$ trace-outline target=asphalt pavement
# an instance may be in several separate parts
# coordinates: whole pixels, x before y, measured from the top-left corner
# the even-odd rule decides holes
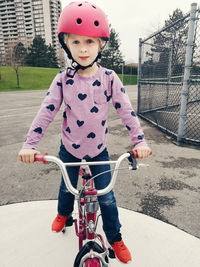
[[[200,239],[200,151],[195,147],[185,147],[177,146],[172,139],[145,121],[140,119],[141,124],[145,134],[146,139],[154,154],[147,159],[140,161],[149,165],[149,167],[140,168],[136,171],[121,171],[118,178],[115,188],[115,193],[117,201],[119,207],[145,214],[152,217],[172,225]],[[0,205],[5,205],[27,201],[42,200],[52,200],[57,199],[58,190],[60,181],[60,174],[58,168],[53,164],[49,164],[45,165],[37,163],[30,165],[23,164],[19,162],[17,156],[30,125],[40,106],[41,102],[46,95],[46,91],[42,90],[36,91],[25,91],[0,93],[0,194]],[[127,129],[122,125],[121,120],[116,113],[113,107],[111,106],[109,117],[109,129],[108,148],[111,159],[115,159],[121,154],[125,152],[129,149],[131,144]],[[46,152],[56,156],[58,152],[61,134],[62,108],[57,115],[54,121],[49,127],[39,146],[41,153]],[[130,97],[134,108],[136,109],[137,99],[137,86],[126,86],[125,88]]]

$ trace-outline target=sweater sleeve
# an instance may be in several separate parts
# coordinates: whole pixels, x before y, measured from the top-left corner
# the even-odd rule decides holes
[[[59,72],[54,79],[46,95],[36,116],[33,121],[26,137],[23,145],[22,148],[36,149],[37,151],[37,145],[45,133],[46,130],[49,125],[54,119],[55,116],[59,110],[63,100],[61,75]]]
[[[112,96],[112,103],[118,114],[121,118],[123,125],[128,129],[129,135],[131,139],[132,144],[136,147],[139,146],[146,146],[147,144],[144,137],[144,134],[141,128],[140,123],[136,114],[132,107],[131,103],[127,94],[120,79],[119,78],[116,73],[113,73],[111,84]]]

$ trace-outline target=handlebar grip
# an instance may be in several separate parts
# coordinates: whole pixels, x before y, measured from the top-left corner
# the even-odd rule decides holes
[[[132,167],[132,170],[137,170],[137,160],[136,162],[137,155],[137,151],[130,150],[127,152],[131,155],[128,157],[128,159]]]
[[[45,164],[48,162],[45,160],[45,156],[49,154],[47,153],[43,153],[45,154],[36,154],[34,157],[34,161],[41,161]]]
[[[135,159],[139,158],[138,157],[137,151],[135,150],[129,150],[129,152],[132,152],[134,156]],[[150,152],[150,155],[152,155],[152,149]]]
[[[138,154],[137,151],[133,150],[132,152],[134,156],[135,159],[138,158]]]
[[[132,170],[136,170],[137,168],[137,164],[136,159],[138,158],[138,154],[136,150],[129,150],[128,152],[130,155],[128,159],[132,167]],[[152,155],[152,151],[150,151],[150,155]]]

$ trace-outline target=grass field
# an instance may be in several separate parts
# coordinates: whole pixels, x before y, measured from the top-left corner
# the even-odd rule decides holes
[[[137,84],[137,75],[124,75],[123,78],[123,84],[126,85],[132,85]],[[122,75],[120,74],[118,74],[119,77],[122,81]]]
[[[1,76],[0,87],[0,91],[5,91],[26,90],[47,89],[51,83],[54,77],[59,71],[59,69],[47,68],[24,67],[19,67],[19,74],[20,88],[16,88],[17,86],[17,81],[16,74],[13,68],[5,66],[1,66],[0,68]]]
[[[27,67],[19,67],[19,80],[20,88],[17,88],[17,79],[15,71],[12,67],[4,66],[0,66],[1,79],[0,82],[0,92],[10,91],[25,90],[35,90],[48,89],[53,79],[60,69],[53,68],[49,68]],[[132,84],[136,84],[137,82],[137,76],[124,75],[123,79],[124,83],[124,85]],[[119,76],[121,80],[121,75],[119,75]]]

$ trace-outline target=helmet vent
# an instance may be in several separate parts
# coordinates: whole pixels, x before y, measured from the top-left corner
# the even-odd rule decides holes
[[[96,6],[92,5],[93,8],[96,9]]]
[[[99,22],[98,21],[94,21],[94,24],[97,28],[99,26]]]
[[[79,4],[78,5],[78,6],[82,6],[82,3],[81,3]]]
[[[76,24],[81,24],[82,22],[82,21],[79,17],[76,22],[78,23]]]

